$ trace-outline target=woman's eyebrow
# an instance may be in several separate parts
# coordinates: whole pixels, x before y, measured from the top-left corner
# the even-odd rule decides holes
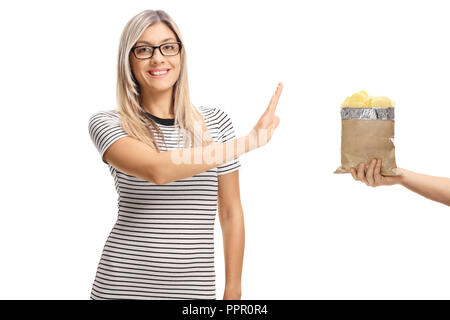
[[[168,38],[163,40],[159,43],[167,42],[166,41],[172,40],[176,41],[176,39],[172,38]],[[138,41],[135,43],[146,43],[152,45],[152,43],[147,41]]]

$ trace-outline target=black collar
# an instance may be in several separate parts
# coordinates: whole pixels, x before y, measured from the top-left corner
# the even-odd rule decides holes
[[[149,116],[156,122],[163,125],[168,125],[168,126],[176,124],[175,123],[175,118],[160,118],[153,115],[146,111],[145,110],[145,114]]]

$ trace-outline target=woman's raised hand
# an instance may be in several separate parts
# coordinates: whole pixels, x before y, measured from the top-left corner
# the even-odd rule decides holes
[[[249,140],[250,150],[255,149],[264,145],[268,143],[272,137],[275,130],[278,126],[280,122],[280,118],[274,114],[282,91],[283,85],[281,82],[279,82],[275,92],[272,96],[269,104],[265,111],[259,119],[255,126],[253,128],[249,135]]]
[[[357,168],[352,168],[350,169],[352,176],[355,180],[360,181],[364,183],[368,186],[374,187],[384,185],[392,185],[400,183],[402,176],[382,176],[381,173],[382,159],[373,159],[365,171],[365,163],[360,163]]]

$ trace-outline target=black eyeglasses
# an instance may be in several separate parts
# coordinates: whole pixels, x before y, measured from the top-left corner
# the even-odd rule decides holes
[[[174,56],[180,53],[182,47],[181,42],[171,42],[169,43],[165,43],[158,46],[145,45],[133,47],[131,50],[136,59],[140,59],[140,60],[153,58],[152,57],[155,51],[155,49],[159,49],[160,53],[164,56]]]

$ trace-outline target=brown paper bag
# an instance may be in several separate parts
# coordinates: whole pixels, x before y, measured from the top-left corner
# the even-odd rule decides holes
[[[397,167],[395,159],[395,148],[393,143],[394,133],[394,120],[375,120],[351,119],[351,116],[346,118],[342,117],[341,157],[341,166],[333,173],[350,173],[350,168],[357,167],[359,163],[364,162],[367,166],[373,158],[382,159],[382,163],[381,174],[387,176],[393,176],[401,174],[396,169]],[[376,112],[375,110],[366,110],[366,111]],[[344,109],[353,109],[351,108],[341,108]]]

